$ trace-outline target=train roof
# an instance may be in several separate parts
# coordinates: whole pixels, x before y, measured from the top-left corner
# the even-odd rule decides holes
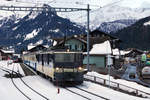
[[[52,50],[50,51],[40,51],[34,52],[30,52],[26,54],[25,55],[31,54],[29,55],[36,54],[49,54],[62,53],[84,53],[80,51],[56,51]]]

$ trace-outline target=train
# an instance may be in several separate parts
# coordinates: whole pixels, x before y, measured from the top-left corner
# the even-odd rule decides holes
[[[83,66],[83,54],[82,52],[74,51],[55,51],[51,50],[49,51],[43,51],[31,53],[23,54],[22,57],[23,63],[30,67],[31,68],[39,74],[42,74],[46,76],[51,79],[52,82],[56,84],[57,83],[65,83],[70,82],[78,84],[82,84],[83,82],[83,76],[87,71]]]

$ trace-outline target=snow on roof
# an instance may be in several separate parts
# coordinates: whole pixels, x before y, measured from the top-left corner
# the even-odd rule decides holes
[[[27,50],[29,50],[37,46],[33,45],[28,45],[27,48]]]
[[[40,46],[38,45],[28,45],[27,48],[29,50],[33,49],[35,47]],[[46,48],[49,48],[49,45],[40,45]]]
[[[120,54],[123,55],[130,53],[131,50],[127,51],[122,50],[121,49]]]
[[[1,49],[2,52],[7,53],[15,53],[14,49],[10,50],[3,50]]]
[[[58,45],[57,44],[57,41],[54,40],[53,45],[54,46]]]
[[[100,44],[94,44],[92,50],[91,48],[90,54],[111,54],[112,53],[111,50],[111,46],[109,41],[106,41]]]
[[[131,51],[128,51],[120,50],[120,54],[119,53],[119,49],[117,48],[112,50],[113,54],[114,55],[124,55],[129,53]]]
[[[119,55],[119,49],[117,48],[112,50],[114,56],[115,55]]]

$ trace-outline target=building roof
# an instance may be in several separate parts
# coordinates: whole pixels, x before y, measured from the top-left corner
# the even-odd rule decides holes
[[[117,48],[112,50],[114,56],[115,54],[116,56],[128,54],[130,51],[131,50],[128,51],[120,50]]]
[[[64,42],[72,39],[80,40],[79,41],[85,44],[88,43],[83,39],[79,38],[81,37],[74,36],[70,36],[72,37],[60,38],[54,38],[55,42],[56,40],[58,44],[56,46],[66,43]]]
[[[95,31],[90,32],[89,38],[89,42],[90,50],[94,44],[99,44],[104,42],[108,40],[109,40],[112,47],[114,48],[118,45],[120,44],[117,42],[121,42],[122,41],[118,38],[106,33],[102,32],[98,30],[93,30]],[[66,43],[64,42],[70,40],[71,39],[75,39],[80,41],[85,44],[87,44],[87,35],[85,34],[82,34],[78,35],[69,37],[59,38],[54,38],[55,42],[56,40],[58,44],[55,46],[62,46],[62,44]]]
[[[15,53],[14,49],[10,50],[5,50],[1,49],[2,52],[4,53],[11,54]]]
[[[143,54],[143,51],[135,48],[130,48],[126,49],[131,51],[129,53],[124,56],[128,57],[137,57],[135,56]]]
[[[93,47],[89,53],[92,54],[111,54],[112,53],[110,43],[109,41],[106,41],[100,44],[94,44]]]
[[[30,47],[29,45],[29,50],[27,51],[34,52],[32,51],[42,50],[46,48],[46,47],[42,45],[40,45],[34,46],[36,45]],[[39,49],[38,50],[38,48],[39,48]]]

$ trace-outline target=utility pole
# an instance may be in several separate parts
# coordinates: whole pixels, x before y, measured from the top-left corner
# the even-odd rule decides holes
[[[89,72],[89,32],[90,34],[89,26],[89,22],[90,18],[89,20],[90,16],[90,8],[88,3],[87,8],[87,68]]]

